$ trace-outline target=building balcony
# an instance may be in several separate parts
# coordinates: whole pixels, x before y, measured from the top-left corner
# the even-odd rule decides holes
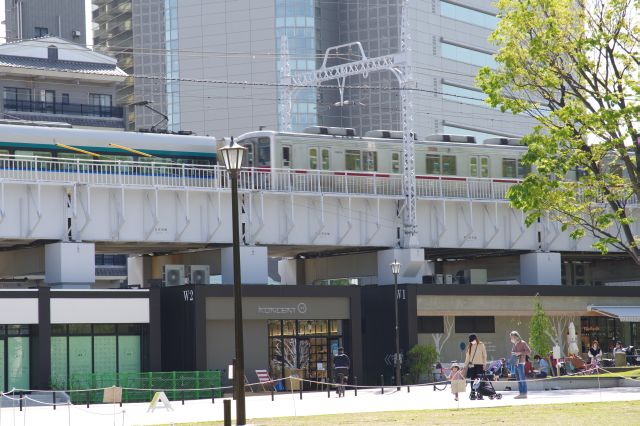
[[[124,108],[115,106],[109,106],[82,104],[34,101],[10,100],[4,99],[4,111],[6,115],[21,119],[40,121],[45,121],[66,122],[70,124],[80,126],[99,127],[124,128]]]

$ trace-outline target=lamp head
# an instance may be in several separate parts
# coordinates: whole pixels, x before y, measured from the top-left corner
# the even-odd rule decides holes
[[[246,148],[234,142],[233,136],[228,146],[226,146],[220,149],[220,152],[224,161],[224,165],[228,171],[237,171],[241,169],[244,156]]]
[[[393,274],[396,275],[400,273],[400,269],[401,265],[397,260],[393,260],[395,261],[390,264],[391,269]]]

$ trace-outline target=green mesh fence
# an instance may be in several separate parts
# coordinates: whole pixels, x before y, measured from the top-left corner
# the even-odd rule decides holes
[[[219,388],[221,384],[221,371],[190,371],[188,372],[163,372],[74,374],[70,376],[68,389],[73,404],[92,403],[102,403],[104,391],[90,391],[86,389],[100,389],[115,386],[124,388],[122,394],[122,402],[149,402],[156,391],[164,391],[170,400],[211,398],[213,396],[222,397],[222,390],[218,389],[212,392],[211,388]],[[56,389],[65,390],[62,386],[56,384],[64,381],[52,379],[52,388]]]

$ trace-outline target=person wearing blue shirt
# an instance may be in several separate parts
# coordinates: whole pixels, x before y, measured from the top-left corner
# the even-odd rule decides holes
[[[534,360],[537,364],[538,369],[538,373],[536,374],[536,378],[546,378],[549,374],[550,369],[547,361],[539,355],[535,355]]]

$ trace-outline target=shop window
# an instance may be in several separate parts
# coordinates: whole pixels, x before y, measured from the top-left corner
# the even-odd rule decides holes
[[[444,333],[444,317],[440,316],[419,316],[418,319],[418,333]]]
[[[30,384],[29,377],[30,373],[29,366],[30,354],[29,337],[21,336],[7,337],[7,389],[30,389]]]
[[[455,333],[495,333],[495,317],[491,316],[457,316],[455,319]]]

